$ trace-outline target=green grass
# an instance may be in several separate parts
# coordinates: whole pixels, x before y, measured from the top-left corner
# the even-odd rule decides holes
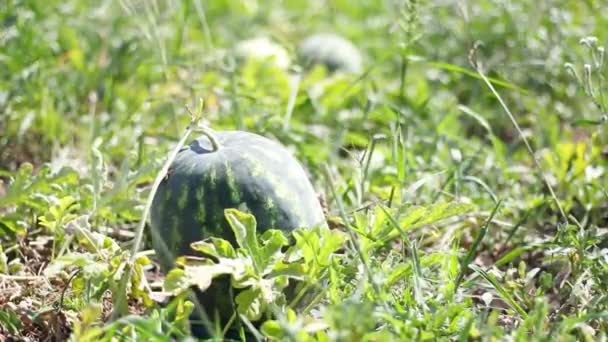
[[[86,341],[183,339],[190,334],[188,316],[197,309],[185,290],[189,285],[208,286],[211,272],[234,275],[234,285],[250,286],[234,302],[242,316],[233,318],[231,327],[250,337],[292,341],[485,340],[549,341],[606,340],[608,329],[608,203],[607,66],[603,45],[608,41],[608,21],[601,1],[473,1],[220,1],[176,0],[32,1],[6,0],[0,7],[0,334],[20,338]],[[201,122],[215,130],[242,129],[272,138],[293,150],[326,203],[331,230],[297,230],[291,246],[283,233],[274,230],[231,247],[219,239],[196,246],[217,257],[216,264],[194,262],[163,277],[157,271],[144,215],[148,197],[169,156],[187,130],[200,98],[204,103]],[[351,39],[364,55],[364,71],[357,75],[328,73],[323,67],[303,70],[296,53],[298,44],[311,33],[332,31]],[[293,64],[287,71],[257,60],[236,63],[231,50],[238,41],[267,35],[287,49]],[[255,232],[255,222],[241,212],[226,212],[234,230]],[[301,284],[293,302],[283,295],[297,278]],[[219,325],[219,333],[231,330]]]

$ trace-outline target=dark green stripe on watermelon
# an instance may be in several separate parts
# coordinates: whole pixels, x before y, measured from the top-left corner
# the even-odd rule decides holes
[[[323,213],[315,192],[300,164],[283,146],[269,139],[251,133],[235,131],[216,132],[219,149],[214,151],[208,138],[204,136],[194,141],[179,152],[172,166],[172,171],[166,180],[162,182],[154,199],[151,211],[151,227],[158,234],[152,234],[153,246],[164,269],[172,267],[175,257],[192,253],[190,243],[212,236],[224,238],[234,243],[234,236],[224,216],[224,208],[246,209],[256,217],[259,232],[272,228],[290,230],[301,227],[311,227],[318,224],[325,224]],[[168,252],[163,252],[162,243],[168,247]]]

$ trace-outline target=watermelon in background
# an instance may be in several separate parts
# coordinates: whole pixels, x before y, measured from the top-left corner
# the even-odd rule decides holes
[[[322,64],[331,72],[359,73],[363,70],[362,54],[352,42],[341,36],[333,33],[317,33],[306,38],[298,47],[298,54],[305,66],[310,67],[318,64]]]
[[[262,36],[263,37],[250,38],[237,43],[233,50],[236,60],[241,63],[251,60],[269,61],[275,66],[284,70],[290,66],[291,61],[288,52],[284,47],[273,41],[270,38]]]

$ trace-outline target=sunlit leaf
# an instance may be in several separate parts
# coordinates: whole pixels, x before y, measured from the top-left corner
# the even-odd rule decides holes
[[[217,258],[235,258],[236,254],[235,250],[229,242],[223,239],[212,237],[207,240],[203,241],[198,241],[191,244],[193,250],[197,251],[210,256]]]
[[[255,289],[250,289],[241,292],[236,296],[235,301],[237,305],[237,312],[245,316],[251,320],[256,320],[260,318],[263,312],[264,306],[261,297],[260,291]]]

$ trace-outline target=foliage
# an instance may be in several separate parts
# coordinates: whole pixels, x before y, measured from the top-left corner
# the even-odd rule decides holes
[[[187,289],[208,287],[219,275],[230,275],[238,313],[230,326],[239,328],[233,337],[227,328],[225,338],[268,337],[272,340],[323,341],[422,340],[603,340],[608,330],[607,203],[608,137],[605,133],[607,100],[605,49],[608,23],[602,2],[480,0],[475,2],[344,0],[280,1],[157,1],[7,0],[0,4],[0,333],[14,339],[91,341],[187,339],[190,333],[189,317],[196,309]],[[288,235],[274,229],[259,235],[254,217],[232,209],[223,213],[239,240],[235,246],[215,237],[191,245],[203,258],[179,258],[179,267],[164,275],[160,273],[147,236],[140,251],[131,251],[152,185],[171,150],[189,124],[189,110],[201,97],[204,103],[202,123],[216,130],[242,129],[280,141],[301,161],[324,202],[330,228],[303,227]],[[330,72],[320,64],[308,70],[297,64],[297,47],[308,35],[331,31],[351,40],[362,53],[363,71],[355,74]],[[242,62],[233,52],[239,41],[265,36],[285,49],[292,64],[287,69],[257,58]]]

